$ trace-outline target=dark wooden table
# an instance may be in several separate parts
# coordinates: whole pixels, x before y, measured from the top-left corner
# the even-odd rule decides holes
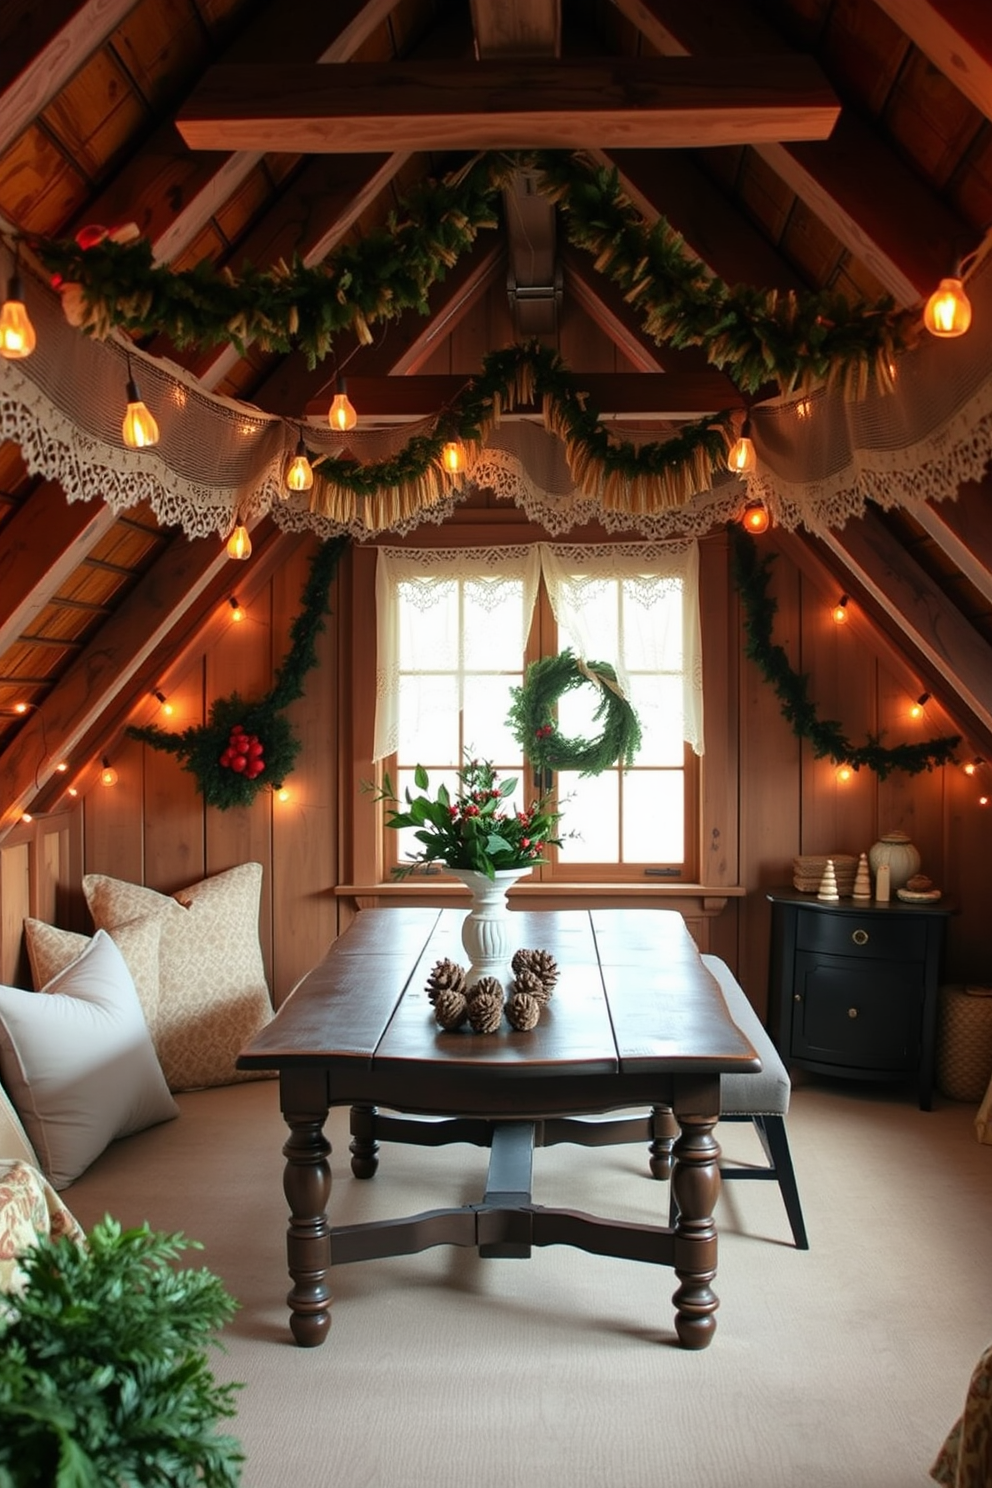
[[[677,1337],[686,1348],[705,1348],[715,1332],[716,1227],[712,1216],[719,1185],[719,1148],[712,1132],[719,1115],[720,1074],[761,1069],[753,1048],[734,1023],[678,912],[658,910],[606,910],[514,913],[514,948],[548,949],[561,968],[558,984],[535,1029],[484,1035],[439,1029],[425,989],[432,965],[443,956],[465,963],[459,936],[464,911],[392,908],[363,912],[238,1058],[240,1069],[279,1069],[281,1108],[288,1126],[284,1188],[291,1212],[287,1240],[292,1334],[303,1347],[322,1344],[330,1325],[330,1265],[416,1252],[441,1243],[477,1247],[483,1256],[526,1256],[532,1245],[568,1244],[594,1253],[672,1266],[680,1282],[673,1296]],[[331,1192],[330,1145],[322,1131],[330,1107],[352,1106],[352,1168],[359,1178],[376,1173],[379,1137],[428,1145],[469,1140],[492,1148],[483,1202],[376,1223],[331,1227],[327,1212]],[[668,1154],[679,1217],[673,1227],[634,1224],[531,1203],[530,1177],[533,1146],[567,1141],[593,1146],[633,1138],[652,1135],[652,1171],[666,1175]],[[654,1114],[641,1120],[583,1121],[582,1116],[644,1106]],[[666,1137],[661,1117],[674,1113],[679,1135]]]

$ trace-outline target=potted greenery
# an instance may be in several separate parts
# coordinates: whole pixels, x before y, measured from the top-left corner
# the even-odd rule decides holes
[[[0,1488],[145,1488],[149,1485],[228,1487],[239,1483],[244,1455],[236,1438],[217,1433],[218,1420],[236,1414],[232,1399],[238,1384],[217,1385],[206,1360],[205,1342],[233,1313],[237,1304],[208,1269],[175,1268],[172,1263],[185,1248],[200,1248],[180,1234],[156,1233],[145,1226],[126,1230],[108,1216],[79,1244],[70,1237],[43,1238],[20,1258],[26,1285],[0,1305]]]

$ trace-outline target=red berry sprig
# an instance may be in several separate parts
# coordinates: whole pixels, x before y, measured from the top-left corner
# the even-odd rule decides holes
[[[265,767],[263,747],[257,735],[246,733],[242,725],[238,724],[232,728],[227,746],[218,759],[220,764],[252,780],[261,774]]]

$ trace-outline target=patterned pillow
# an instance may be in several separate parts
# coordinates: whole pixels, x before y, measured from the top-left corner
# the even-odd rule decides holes
[[[159,1001],[159,955],[161,926],[155,917],[146,917],[121,926],[112,935],[131,973],[140,1002],[154,1042],[156,1042],[156,1023]],[[41,989],[79,956],[90,943],[90,937],[57,928],[39,920],[26,918],[24,922],[25,937],[34,988]]]
[[[134,1133],[178,1115],[178,1109],[166,1087],[130,973],[113,939],[99,931],[78,958],[39,993],[0,985],[0,1076],[23,1122],[45,1175],[57,1190],[67,1186],[86,1169],[113,1139]]]
[[[67,1235],[81,1245],[86,1241],[81,1227],[37,1168],[25,1161],[0,1159],[0,1294],[23,1295],[26,1279],[18,1258],[42,1236],[55,1240]]]
[[[95,925],[115,935],[123,926],[151,916],[160,925],[159,1000],[155,1021],[156,1045],[168,1085],[174,1091],[221,1085],[241,1080],[272,1077],[269,1071],[236,1071],[235,1060],[241,1049],[273,1015],[258,935],[262,866],[251,862],[228,870],[170,895],[94,873],[83,877],[83,888]]]

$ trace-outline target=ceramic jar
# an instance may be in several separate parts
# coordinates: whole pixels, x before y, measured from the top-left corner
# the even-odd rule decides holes
[[[905,832],[894,830],[883,834],[877,842],[869,849],[868,858],[873,875],[877,874],[879,866],[884,863],[888,864],[890,871],[890,885],[892,892],[904,886],[911,877],[919,872],[921,860],[919,852]]]

